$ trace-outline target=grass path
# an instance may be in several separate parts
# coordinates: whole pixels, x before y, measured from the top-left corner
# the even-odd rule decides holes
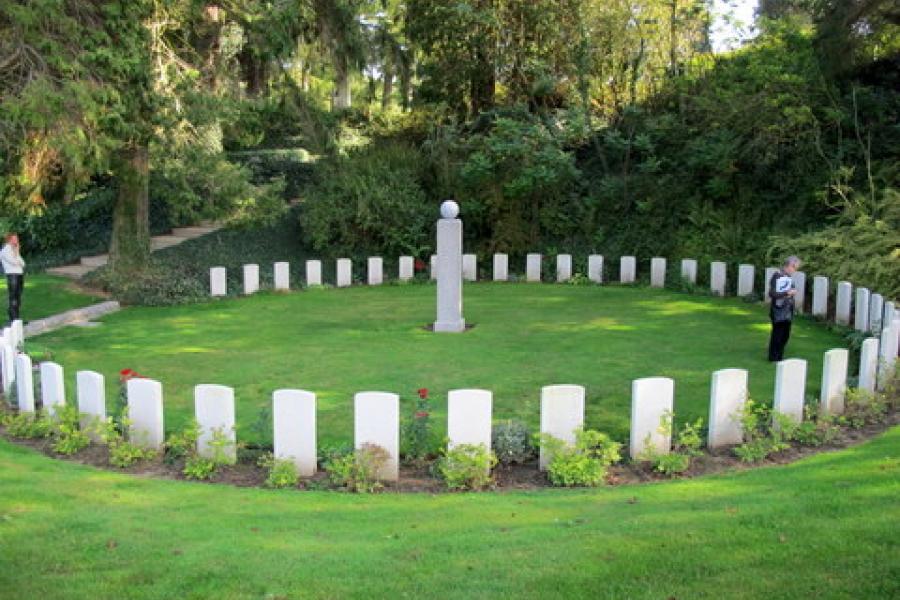
[[[794,464],[677,482],[593,490],[546,490],[528,493],[358,496],[331,492],[284,492],[136,478],[53,460],[0,440],[0,595],[5,599],[115,599],[476,598],[749,598],[897,598],[900,591],[900,427],[866,444],[840,452],[821,454]]]
[[[520,418],[537,427],[541,386],[558,383],[577,383],[587,387],[587,423],[625,439],[628,431],[631,380],[647,376],[670,376],[676,380],[675,412],[679,420],[707,415],[711,372],[726,367],[749,368],[752,397],[771,402],[775,368],[765,360],[769,324],[764,307],[733,299],[723,299],[642,288],[484,283],[466,286],[465,317],[477,327],[462,335],[428,333],[421,327],[434,317],[434,286],[419,285],[317,290],[287,294],[268,294],[196,305],[166,308],[130,308],[104,318],[102,328],[67,328],[36,338],[34,344],[52,349],[55,359],[66,367],[69,390],[73,390],[76,369],[95,369],[107,375],[109,402],[115,396],[118,371],[127,367],[163,382],[168,430],[184,426],[193,413],[193,385],[216,382],[236,388],[238,432],[241,439],[261,442],[270,430],[267,423],[253,429],[274,390],[285,387],[309,389],[319,394],[319,435],[328,443],[350,440],[352,433],[352,394],[361,390],[380,390],[400,393],[408,410],[418,388],[428,387],[436,401],[437,422],[443,424],[447,389],[476,386],[494,391],[494,418]],[[799,320],[788,348],[788,355],[809,360],[809,395],[818,394],[823,351],[843,344],[842,338],[811,322]]]

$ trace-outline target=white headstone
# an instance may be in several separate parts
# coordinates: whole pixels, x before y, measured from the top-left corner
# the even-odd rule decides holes
[[[290,266],[288,262],[276,262],[274,265],[274,290],[285,291],[290,289]]]
[[[767,303],[771,303],[771,298],[769,294],[770,289],[771,285],[771,281],[773,276],[779,269],[775,267],[767,267],[764,273],[765,277],[764,282],[764,301]]]
[[[630,455],[633,460],[638,459],[648,448],[658,455],[669,455],[671,448],[671,427],[667,431],[660,428],[667,414],[670,419],[673,412],[674,396],[674,382],[671,378],[661,377],[649,377],[632,381],[631,423],[630,436]]]
[[[890,326],[894,319],[897,318],[898,314],[895,307],[895,303],[892,301],[884,302],[884,306],[882,322],[882,328]]]
[[[881,330],[884,308],[884,300],[881,294],[876,293],[871,295],[870,301],[869,318],[870,331],[875,334],[879,334]]]
[[[738,279],[737,296],[742,297],[753,294],[755,274],[755,266],[748,264],[740,264],[738,268]]]
[[[164,442],[164,427],[162,385],[158,381],[141,378],[134,378],[127,381],[128,417],[131,422],[130,427],[130,439],[132,443],[147,448],[160,449]]]
[[[588,278],[593,282],[598,284],[603,282],[603,255],[590,255],[588,258]]]
[[[852,298],[852,285],[850,282],[842,281],[838,283],[835,316],[835,323],[842,325],[850,325],[850,319]]]
[[[351,285],[352,281],[352,260],[345,258],[341,258],[336,260],[336,287],[347,287]]]
[[[15,353],[11,344],[5,337],[0,338],[0,377],[2,377],[2,392],[8,397],[12,390],[15,382]]]
[[[218,449],[230,463],[236,462],[236,444],[235,421],[234,390],[226,386],[210,384],[195,385],[195,417],[200,429],[200,433],[197,440],[197,451],[199,455],[208,458],[214,458],[216,453],[217,449],[211,444],[217,433],[229,442]]]
[[[558,254],[556,260],[557,282],[564,282],[569,281],[572,277],[572,256],[569,254]]]
[[[806,390],[807,362],[801,359],[789,359],[778,362],[776,366],[774,400],[773,410],[790,417],[797,423],[802,422]]]
[[[383,282],[383,261],[381,257],[369,257],[367,261],[367,281],[368,285],[381,285]]]
[[[466,281],[477,281],[477,256],[474,254],[464,254],[462,258],[463,279]]]
[[[540,431],[562,441],[571,446],[575,444],[577,431],[583,429],[584,425],[585,399],[585,388],[578,385],[550,385],[542,388],[541,395]],[[542,446],[540,450],[540,469],[545,470],[551,458]]]
[[[796,312],[801,313],[805,312],[806,284],[806,274],[801,271],[797,271],[792,275],[793,285],[796,293],[794,297],[794,303]]]
[[[356,450],[366,445],[376,445],[387,452],[388,458],[379,473],[379,478],[383,480],[397,480],[399,476],[399,396],[393,393],[375,392],[361,392],[354,395],[354,441]]]
[[[477,389],[461,389],[448,391],[448,419],[447,423],[448,439],[448,445],[450,449],[462,444],[483,445],[487,450],[491,450],[492,395],[490,391]]]
[[[743,369],[723,369],[713,373],[712,377],[708,442],[708,447],[712,449],[727,446],[740,444],[743,440],[743,432],[740,419],[748,394],[748,372]]]
[[[880,341],[877,389],[884,390],[889,382],[890,378],[895,375],[896,364],[898,351],[898,334],[900,334],[900,321],[894,319],[889,327],[886,323],[882,330]]]
[[[666,266],[666,259],[661,257],[655,257],[651,259],[651,287],[663,288],[665,286]]]
[[[82,430],[90,430],[95,423],[106,420],[105,378],[101,374],[91,371],[78,371],[76,375],[76,386],[78,410],[81,416],[80,422]],[[95,442],[98,437],[94,436]]]
[[[683,280],[691,284],[696,284],[697,276],[697,261],[694,259],[687,258],[681,260],[681,276]]]
[[[306,282],[306,286],[322,286],[322,264],[320,260],[307,260],[305,264]]]
[[[541,282],[542,260],[542,255],[540,254],[531,253],[526,255],[526,281],[531,282]]]
[[[402,256],[399,258],[398,275],[398,279],[401,281],[408,281],[414,278],[414,258],[411,256]]]
[[[41,397],[42,405],[47,414],[51,416],[55,415],[59,409],[65,406],[64,376],[63,367],[54,362],[45,361],[40,363]]]
[[[227,271],[225,267],[214,267],[210,269],[210,292],[212,297],[227,296]]]
[[[727,266],[725,262],[717,261],[711,262],[710,271],[710,289],[713,294],[720,296],[725,296],[727,272]]]
[[[858,385],[858,389],[874,393],[876,387],[879,357],[879,342],[878,338],[871,337],[864,340],[861,346]]]
[[[633,256],[622,256],[620,259],[620,283],[634,283],[636,278],[636,258]]]
[[[259,291],[259,268],[257,264],[248,264],[243,265],[244,289],[244,294],[247,295],[253,294]]]
[[[26,354],[22,353],[15,356],[16,386],[16,393],[18,408],[19,412],[35,412],[35,406],[32,359]]]
[[[854,327],[857,331],[864,332],[869,331],[869,317],[870,293],[867,288],[861,287],[856,290],[855,314],[854,321]]]
[[[496,253],[493,256],[493,281],[508,281],[508,254]]]
[[[834,415],[841,415],[844,411],[844,404],[848,366],[848,351],[844,349],[833,349],[825,352],[822,376],[820,407],[825,414]]]
[[[437,268],[438,264],[436,255],[430,255],[430,276],[431,280],[437,280]]]
[[[317,466],[316,407],[316,395],[310,391],[288,389],[274,391],[273,398],[274,455],[276,459],[293,461],[299,474],[307,477],[315,474]]]
[[[813,283],[813,297],[812,312],[813,316],[822,317],[827,317],[828,311],[829,281],[827,277],[819,276],[815,276]]]
[[[435,332],[461,332],[465,330],[465,321],[463,317],[463,266],[462,247],[463,225],[460,219],[452,219],[442,218],[437,221],[438,276],[437,291],[437,318],[433,327]]]
[[[25,339],[23,322],[21,319],[17,319],[12,322],[11,328],[14,335],[15,343],[15,347],[19,349],[24,348],[24,343]]]

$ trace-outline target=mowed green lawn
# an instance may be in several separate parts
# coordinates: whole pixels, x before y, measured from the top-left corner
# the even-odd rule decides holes
[[[141,478],[53,460],[0,440],[0,593],[4,599],[173,599],[424,598],[797,599],[802,598],[859,599],[898,598],[900,587],[900,427],[860,447],[816,456],[793,464],[683,481],[590,490],[546,490],[516,493],[371,495],[263,490]]]
[[[420,285],[326,289],[225,300],[199,305],[165,308],[130,308],[104,318],[101,328],[68,328],[36,338],[33,344],[49,348],[65,368],[71,396],[76,369],[94,369],[106,374],[109,403],[116,397],[118,372],[126,367],[163,382],[167,430],[183,427],[193,415],[193,385],[214,382],[235,387],[239,439],[258,442],[259,432],[251,427],[277,388],[304,388],[318,393],[319,439],[327,443],[350,441],[353,423],[353,393],[366,390],[399,392],[408,412],[419,387],[431,390],[439,425],[443,428],[447,390],[475,386],[494,392],[494,419],[519,418],[537,427],[541,385],[577,383],[587,388],[587,424],[625,440],[629,426],[631,380],[644,376],[668,376],[675,379],[675,410],[678,420],[708,415],[710,373],[729,366],[749,369],[752,398],[771,401],[775,367],[765,361],[769,324],[765,308],[735,299],[721,299],[646,288],[478,283],[465,287],[465,318],[477,327],[463,334],[435,334],[422,328],[434,319],[435,287]],[[809,360],[809,394],[818,393],[823,351],[843,344],[838,336],[809,321],[797,321],[787,355]]]
[[[72,309],[90,305],[102,301],[94,296],[73,289],[71,280],[41,273],[42,274],[26,274],[20,317],[25,321],[32,321]],[[0,323],[6,323],[8,303],[6,277],[0,273]]]

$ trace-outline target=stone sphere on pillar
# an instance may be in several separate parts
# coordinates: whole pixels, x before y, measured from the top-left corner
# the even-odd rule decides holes
[[[454,219],[458,216],[459,212],[459,205],[455,201],[451,200],[446,200],[441,204],[440,211],[441,217],[445,219]]]

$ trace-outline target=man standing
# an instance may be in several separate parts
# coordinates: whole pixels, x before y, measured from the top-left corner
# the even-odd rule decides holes
[[[24,271],[25,263],[20,254],[18,235],[14,233],[8,233],[5,237],[6,243],[0,251],[0,263],[6,276],[9,303],[8,314],[10,324],[19,318],[19,313],[24,282]]]
[[[790,256],[784,262],[780,270],[774,273],[769,283],[770,311],[770,318],[772,325],[768,354],[769,361],[776,362],[783,360],[784,350],[790,336],[792,321],[794,313],[794,297],[796,293],[792,276],[798,270],[800,263],[799,257]]]

